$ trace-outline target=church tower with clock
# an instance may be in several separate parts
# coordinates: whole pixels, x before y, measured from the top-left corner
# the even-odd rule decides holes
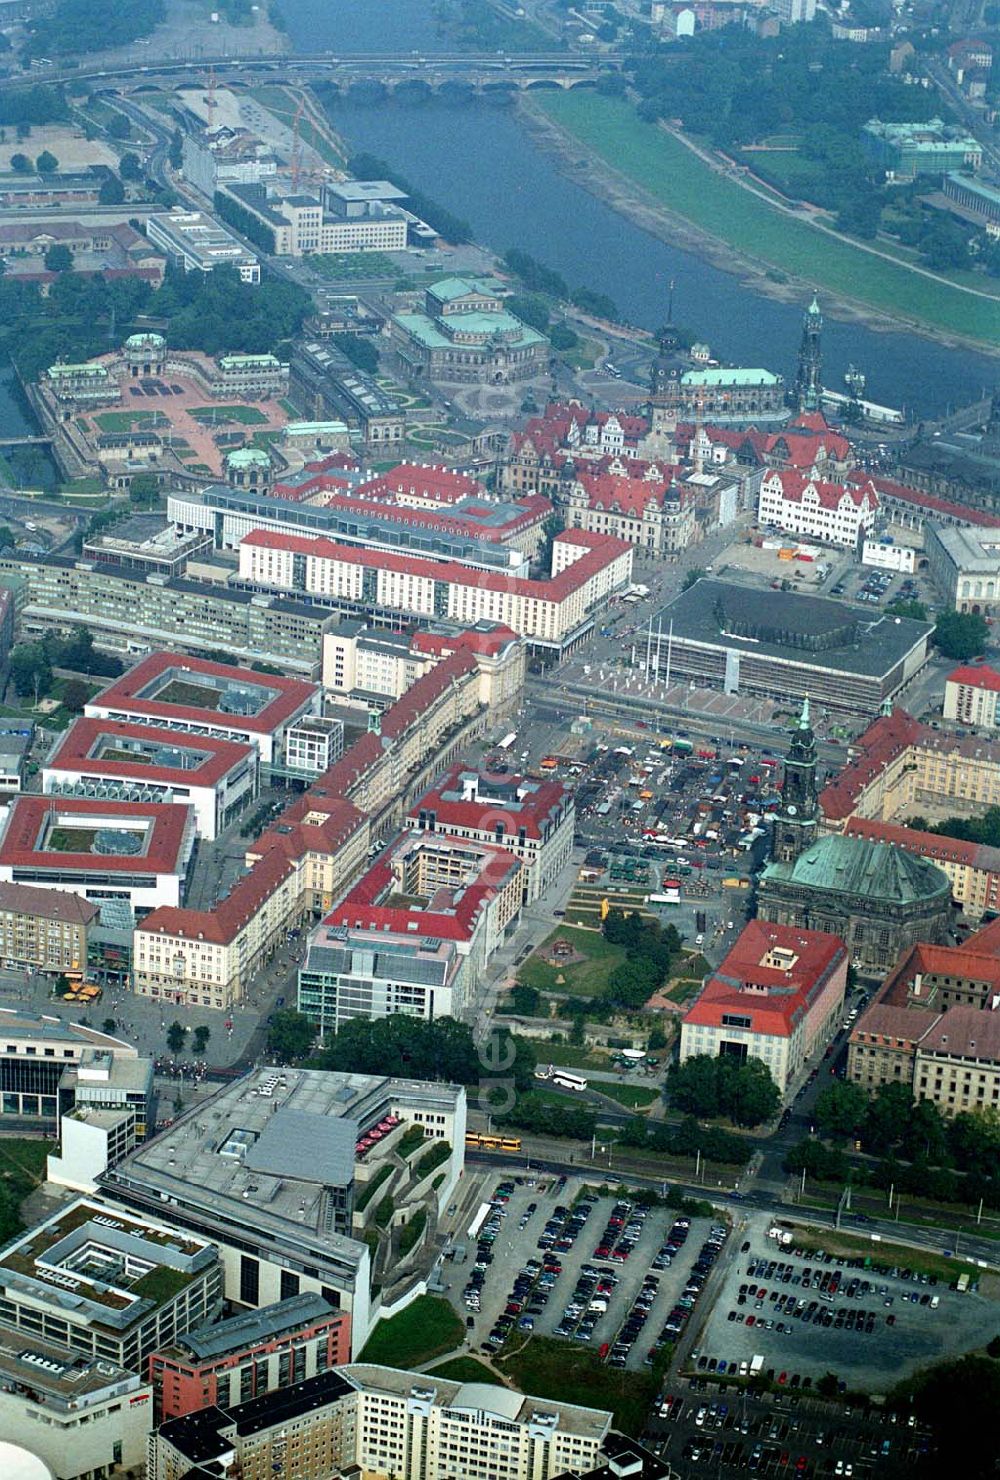
[[[809,701],[807,697],[785,761],[780,808],[774,818],[770,856],[775,862],[790,863],[800,856],[816,840],[818,833],[818,813],[816,773],[817,761],[815,738],[810,724]]]

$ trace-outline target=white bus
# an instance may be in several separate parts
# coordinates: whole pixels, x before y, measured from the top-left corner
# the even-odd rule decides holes
[[[551,1082],[555,1085],[579,1092],[587,1088],[587,1080],[583,1077],[556,1066],[551,1076]]]

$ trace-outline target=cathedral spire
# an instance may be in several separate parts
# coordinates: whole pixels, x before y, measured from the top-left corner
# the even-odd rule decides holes
[[[822,313],[815,294],[804,316],[795,387],[795,404],[800,412],[820,411],[822,396],[822,367],[821,336],[823,325]]]
[[[799,724],[800,730],[807,730],[811,728],[810,719],[810,703],[808,693],[804,698]]]

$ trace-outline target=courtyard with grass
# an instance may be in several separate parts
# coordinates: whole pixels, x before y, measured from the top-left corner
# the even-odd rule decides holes
[[[190,409],[190,415],[200,423],[213,426],[230,422],[245,426],[260,426],[268,424],[268,416],[255,408],[240,404],[226,404],[194,407]]]
[[[358,1360],[413,1370],[452,1350],[462,1342],[465,1330],[464,1323],[448,1301],[437,1296],[425,1295],[419,1297],[398,1314],[378,1322],[365,1345]]]
[[[796,276],[817,286],[891,315],[994,345],[1000,343],[1000,298],[990,295],[985,279],[980,297],[957,286],[909,270],[903,263],[881,257],[848,240],[833,236],[751,193],[709,163],[668,130],[642,121],[631,104],[584,89],[533,97],[532,104],[615,171],[630,180],[655,201],[753,261]]]
[[[608,943],[599,930],[591,930],[570,926],[562,926],[551,934],[517,970],[518,982],[544,993],[556,992],[571,996],[587,997],[599,995],[605,989],[610,974],[625,958],[624,948]],[[557,942],[566,942],[573,954],[564,961],[553,958],[551,952]]]
[[[339,281],[366,280],[383,277],[394,278],[397,274],[397,270],[388,256],[379,252],[356,252],[352,253],[326,253],[310,255],[308,264],[310,269],[326,279]]]

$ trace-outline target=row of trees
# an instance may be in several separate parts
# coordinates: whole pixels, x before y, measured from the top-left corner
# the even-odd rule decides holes
[[[511,248],[504,253],[504,264],[523,284],[528,293],[571,303],[582,311],[599,318],[619,322],[620,316],[617,306],[609,296],[583,286],[571,290],[561,274],[547,267],[529,254],[518,248]],[[515,308],[514,312],[536,327],[535,320]],[[516,300],[524,305],[525,299],[521,297]],[[533,310],[529,299],[529,313],[538,309]],[[543,302],[541,309],[547,313]]]
[[[16,644],[10,654],[10,676],[17,693],[24,698],[31,697],[35,704],[52,690],[54,683],[54,670],[59,667],[103,677],[117,677],[122,671],[121,662],[112,656],[95,650],[92,633],[82,627],[76,627],[67,639],[56,633],[48,633],[40,640]],[[71,713],[80,714],[90,695],[90,689],[82,680],[70,679],[62,686],[61,703]]]

